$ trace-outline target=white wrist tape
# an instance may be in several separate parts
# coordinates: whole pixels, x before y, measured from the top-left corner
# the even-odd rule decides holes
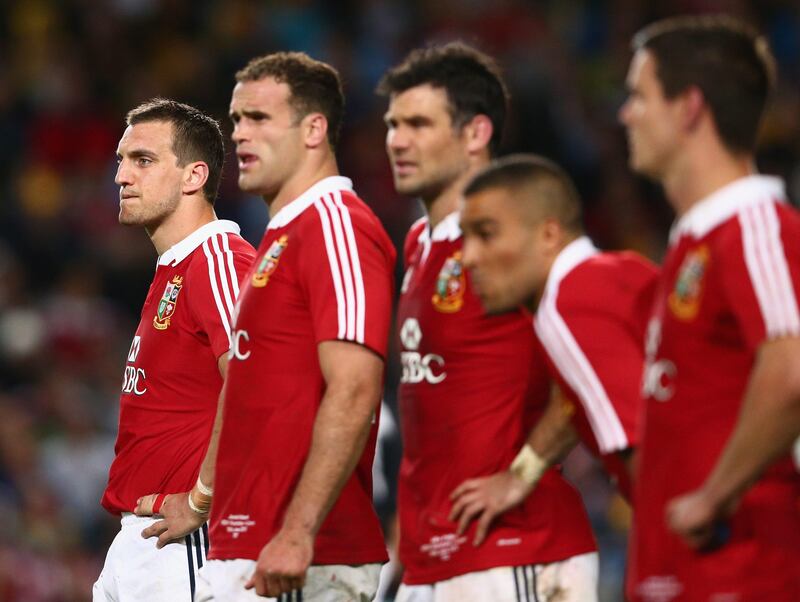
[[[539,480],[548,467],[544,459],[540,456],[526,443],[522,448],[510,465],[510,472],[529,485],[535,485]]]
[[[203,515],[208,515],[210,508],[210,500],[208,504],[204,504],[205,508],[201,508],[195,504],[190,491],[190,493],[188,496],[188,505],[192,511],[198,514]]]
[[[213,496],[213,488],[205,485],[201,480],[199,475],[196,484],[196,486],[199,492],[204,495],[211,497]]]

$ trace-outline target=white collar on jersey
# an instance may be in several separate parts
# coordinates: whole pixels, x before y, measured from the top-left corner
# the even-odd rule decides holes
[[[422,255],[420,259],[420,263],[425,263],[430,252],[432,242],[451,241],[455,241],[461,236],[462,232],[460,226],[460,211],[457,210],[449,214],[436,225],[432,232],[426,215],[413,225],[420,221],[424,221],[425,225],[418,237],[418,244],[422,244],[423,250]]]
[[[267,230],[279,228],[285,226],[302,213],[322,196],[337,191],[353,191],[352,181],[348,178],[341,176],[329,176],[319,181],[313,185],[294,200],[290,202],[278,211],[270,220],[267,226]]]
[[[461,237],[462,233],[460,226],[460,212],[457,210],[444,217],[436,227],[431,230],[427,217],[423,218],[427,224],[420,234],[418,241],[422,243],[446,241],[454,241]]]
[[[550,290],[554,287],[558,287],[562,279],[578,265],[598,253],[599,251],[587,236],[581,236],[564,247],[557,256],[552,265],[546,282],[545,291]]]
[[[158,265],[170,265],[175,266],[188,256],[199,246],[206,240],[215,234],[229,233],[240,234],[240,227],[235,222],[227,220],[213,220],[200,227],[185,238],[171,247],[160,256],[158,260]]]
[[[780,178],[755,174],[741,178],[717,190],[691,207],[672,227],[670,233],[670,244],[674,244],[683,234],[690,234],[696,238],[700,238],[719,225],[746,208],[766,202],[786,202],[785,185]]]

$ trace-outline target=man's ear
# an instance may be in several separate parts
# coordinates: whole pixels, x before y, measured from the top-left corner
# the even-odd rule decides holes
[[[194,194],[201,190],[207,181],[209,174],[209,167],[205,162],[198,161],[187,164],[184,168],[182,194]]]
[[[540,223],[538,229],[538,234],[542,242],[544,247],[548,252],[552,251],[555,253],[562,247],[566,235],[562,224],[557,220],[553,218],[545,218]]]
[[[688,130],[693,130],[698,126],[707,108],[707,104],[703,92],[696,86],[690,86],[681,96],[681,123],[684,128]]]
[[[488,148],[494,132],[494,128],[490,118],[486,115],[482,114],[478,114],[471,119],[463,128],[463,133],[466,137],[467,143],[467,151],[471,154],[478,153]]]
[[[315,148],[323,144],[327,144],[328,124],[327,119],[322,113],[317,112],[306,115],[300,124],[303,129],[305,144],[311,148]]]

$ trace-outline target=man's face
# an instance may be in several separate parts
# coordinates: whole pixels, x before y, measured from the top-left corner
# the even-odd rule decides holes
[[[178,160],[172,149],[173,137],[173,125],[165,121],[150,121],[128,126],[120,140],[117,150],[118,166],[115,181],[120,188],[120,202],[119,223],[126,225],[140,225],[151,229],[156,227],[173,213],[178,206],[182,193],[184,169],[178,165]]]
[[[630,66],[626,82],[629,93],[627,100],[619,111],[619,119],[626,128],[629,145],[629,165],[634,171],[658,180],[662,179],[679,153],[679,141],[680,123],[678,102],[666,98],[657,75],[655,58],[646,50],[638,50],[634,56]]]
[[[291,91],[287,84],[278,82],[271,76],[258,80],[237,83],[233,90],[229,114],[234,126],[231,140],[235,143],[239,169],[238,185],[244,191],[265,196],[275,195],[294,174],[302,162],[304,146],[300,127],[290,104]]]
[[[468,164],[465,138],[462,134],[462,128],[455,128],[450,113],[446,90],[424,84],[391,96],[389,107],[384,119],[387,126],[386,148],[390,161],[396,190],[402,194],[427,198],[435,197],[468,169]]]
[[[511,197],[512,192],[503,188],[491,188],[470,196],[464,203],[461,212],[461,227],[464,235],[463,258],[465,267],[470,270],[474,289],[488,313],[499,313],[524,305],[539,297],[546,281],[547,274],[540,234],[541,224],[532,224],[524,219]]]

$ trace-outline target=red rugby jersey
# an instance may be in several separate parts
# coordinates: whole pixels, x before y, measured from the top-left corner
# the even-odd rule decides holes
[[[689,210],[674,226],[647,332],[644,385],[645,409],[637,479],[634,485],[634,529],[631,540],[628,590],[631,600],[652,602],[730,600],[766,600],[784,602],[800,600],[800,480],[788,455],[775,462],[746,494],[729,522],[730,539],[714,552],[696,553],[666,527],[665,508],[670,499],[698,488],[710,473],[734,427],[759,346],[772,338],[800,335],[797,293],[800,282],[800,215],[786,204],[782,183],[773,177],[749,176],[720,189]]]
[[[488,568],[551,562],[595,550],[593,536],[579,495],[554,468],[546,473],[526,502],[495,519],[487,539],[478,547],[472,546],[475,524],[462,536],[455,535],[457,525],[447,519],[452,506],[448,495],[464,480],[507,470],[548,401],[550,384],[543,358],[538,352],[529,321],[519,312],[487,317],[461,263],[462,236],[456,212],[443,220],[431,233],[426,218],[412,226],[405,245],[406,271],[398,313],[398,323],[403,371],[399,397],[404,452],[399,479],[400,557],[405,567],[404,582],[411,584],[429,583]]]
[[[632,252],[601,253],[587,237],[580,237],[565,247],[553,263],[534,321],[535,330],[547,354],[551,373],[578,410],[574,421],[582,439],[592,451],[599,454],[624,495],[630,499],[630,479],[624,464],[615,453],[637,445],[637,428],[641,405],[640,385],[644,362],[644,332],[659,272],[651,262]]]
[[[318,360],[318,344],[333,339],[363,345],[385,359],[393,293],[392,277],[396,253],[379,220],[354,193],[349,179],[337,176],[323,179],[279,211],[269,223],[251,270],[242,285],[225,388],[224,425],[219,444],[211,520],[211,559],[257,558],[263,546],[278,532],[309,452],[314,421],[326,387]],[[371,470],[377,432],[376,420],[367,445],[357,466],[320,529],[315,541],[314,564],[359,564],[384,561],[387,557],[380,525],[372,505]]]
[[[215,220],[203,226],[167,251],[158,260],[156,271],[142,310],[141,319],[128,354],[123,378],[116,455],[110,469],[109,481],[101,503],[112,514],[133,510],[139,497],[152,492],[175,493],[189,490],[194,484],[209,441],[222,382],[217,359],[230,349],[231,322],[240,282],[254,258],[254,249],[239,234],[238,224],[224,220]]]

